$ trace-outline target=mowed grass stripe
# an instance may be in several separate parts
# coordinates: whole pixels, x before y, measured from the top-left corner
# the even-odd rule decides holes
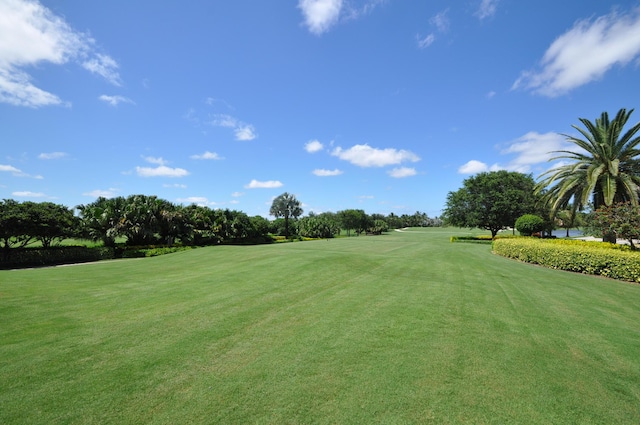
[[[640,286],[535,267],[492,255],[487,244],[448,243],[453,229],[412,229],[388,235],[262,246],[202,248],[149,259],[115,261],[69,267],[0,272],[0,372],[5,383],[0,390],[0,423],[13,423],[526,423],[640,423],[640,335],[638,331]]]

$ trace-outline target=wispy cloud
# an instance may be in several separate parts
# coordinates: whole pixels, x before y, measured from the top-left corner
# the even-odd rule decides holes
[[[110,188],[106,190],[97,189],[92,191],[82,193],[83,196],[89,196],[87,197],[97,198],[101,197],[109,199],[115,197],[119,191],[119,190],[114,188]]]
[[[58,96],[34,85],[31,76],[26,70],[37,64],[48,63],[59,65],[74,61],[87,70],[101,76],[114,85],[120,85],[117,62],[107,55],[97,51],[95,40],[86,34],[76,31],[69,26],[62,17],[56,15],[37,0],[0,1],[0,40],[8,41],[0,44],[0,102],[18,106],[35,107],[66,104]]]
[[[260,181],[253,179],[250,183],[244,186],[247,189],[268,188],[266,189],[273,188],[278,188],[284,186],[282,185],[284,184],[279,181],[275,180],[265,181]]]
[[[98,99],[102,101],[107,103],[112,106],[117,106],[121,103],[135,104],[136,103],[132,100],[126,97],[118,95],[111,96],[109,95],[101,95]]]
[[[322,143],[320,141],[316,140],[311,140],[305,144],[305,150],[309,153],[315,153],[321,151],[324,147]]]
[[[494,16],[497,10],[497,6],[500,0],[482,0],[477,11],[474,14],[478,19],[483,20]]]
[[[236,141],[249,141],[258,137],[254,126],[243,122],[227,114],[215,114],[210,122],[211,125],[220,127],[231,128],[233,129]]]
[[[165,165],[168,164],[168,161],[167,161],[161,157],[146,156],[142,156],[143,159],[147,162],[153,164],[161,165]]]
[[[321,169],[315,169],[312,173],[317,176],[322,177],[337,176],[343,174],[343,171],[342,171],[338,169],[331,170]]]
[[[0,164],[0,172],[10,172],[13,176],[18,177],[24,177],[38,179],[42,179],[44,178],[40,175],[31,175],[27,173],[26,173],[19,169],[10,165],[4,165]]]
[[[424,49],[428,47],[434,43],[437,37],[436,34],[440,34],[444,33],[448,31],[450,26],[450,21],[447,15],[449,9],[445,9],[445,10],[438,13],[430,18],[429,22],[432,28],[436,28],[432,32],[425,36],[418,34],[416,36],[416,41],[419,49]]]
[[[17,192],[12,192],[12,196],[18,197],[21,198],[40,198],[47,197],[47,195],[41,192],[21,191],[15,191]]]
[[[225,159],[219,155],[215,152],[205,151],[204,153],[200,154],[191,155],[190,158],[196,160],[220,160]]]
[[[396,178],[403,178],[407,177],[414,176],[418,173],[417,172],[414,168],[406,167],[398,167],[400,168],[395,168],[389,171],[388,173],[391,177]]]
[[[49,153],[42,153],[38,155],[38,158],[42,160],[53,160],[60,159],[64,158],[68,156],[68,154],[64,152],[51,152]]]
[[[366,144],[361,145],[355,145],[347,150],[340,147],[335,148],[331,154],[343,160],[345,160],[355,165],[363,167],[381,167],[400,164],[404,162],[416,162],[420,160],[418,156],[412,152],[405,150],[399,150],[391,148],[383,149],[379,149],[371,147]]]
[[[513,85],[512,89],[522,88],[544,96],[553,97],[565,94],[571,90],[599,79],[615,65],[624,66],[640,56],[640,6],[626,13],[620,14],[615,11],[595,19],[580,20],[569,30],[556,39],[546,51],[540,63],[540,69],[533,71],[524,71]]]
[[[505,164],[496,163],[491,165],[485,163],[477,160],[471,160],[459,167],[458,172],[461,174],[474,174],[481,172],[503,170],[516,171],[524,173],[529,173],[535,165],[546,163],[558,154],[552,153],[561,150],[573,149],[570,143],[566,141],[564,136],[552,132],[544,133],[530,132],[508,143],[506,147],[501,150],[499,154],[506,155],[511,155],[515,154],[516,156]]]
[[[434,42],[436,38],[434,34],[432,33],[424,37],[418,34],[417,33],[416,38],[417,44],[419,49],[424,49],[430,46]]]
[[[184,177],[190,174],[187,170],[180,168],[174,168],[168,167],[164,165],[159,166],[154,168],[148,167],[136,167],[136,173],[141,177],[168,177],[175,178]]]
[[[213,203],[208,200],[208,198],[199,196],[191,196],[193,197],[179,198],[177,200],[178,202],[184,204],[195,204],[201,206],[205,206],[213,204]]]

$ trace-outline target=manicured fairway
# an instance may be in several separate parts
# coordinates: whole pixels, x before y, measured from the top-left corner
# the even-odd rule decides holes
[[[449,235],[469,233],[453,229],[414,229],[385,235],[262,246],[204,248],[146,259],[122,260],[66,267],[0,272],[0,424],[227,424],[460,424],[640,424],[640,286],[593,277],[555,271],[515,262],[491,254],[489,244],[449,243]]]

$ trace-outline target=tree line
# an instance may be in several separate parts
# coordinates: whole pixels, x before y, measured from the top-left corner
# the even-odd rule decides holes
[[[443,216],[445,223],[463,227],[477,227],[489,230],[494,237],[498,231],[514,226],[518,220],[526,214],[526,228],[549,232],[556,226],[570,228],[581,222],[592,232],[598,232],[605,241],[615,242],[617,238],[628,239],[634,248],[633,239],[640,239],[640,148],[640,122],[623,131],[633,111],[622,108],[612,120],[605,111],[594,122],[580,117],[581,126],[572,126],[581,136],[562,135],[575,146],[575,150],[560,150],[550,161],[562,159],[563,163],[541,174],[536,182],[531,175],[507,171],[483,172],[464,180],[462,188],[448,194]],[[537,216],[541,220],[535,220],[532,216]]]
[[[168,201],[154,196],[136,195],[107,198],[101,197],[93,202],[72,208],[50,202],[20,202],[10,199],[0,200],[0,247],[6,251],[12,248],[21,248],[37,241],[47,248],[69,238],[86,239],[101,242],[104,246],[112,247],[121,242],[128,246],[171,245],[178,243],[185,245],[207,245],[224,243],[253,242],[257,243],[271,241],[271,235],[290,237],[328,238],[335,237],[344,228],[349,234],[380,233],[389,229],[412,226],[433,226],[442,224],[440,220],[419,212],[412,215],[396,215],[368,214],[358,209],[349,209],[337,212],[313,213],[301,218],[302,212],[299,201],[292,195],[285,193],[275,199],[271,209],[274,220],[269,220],[261,216],[249,216],[241,211],[211,208],[194,204],[186,206]]]

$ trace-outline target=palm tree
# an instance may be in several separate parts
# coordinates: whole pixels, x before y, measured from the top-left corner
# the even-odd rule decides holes
[[[564,134],[568,141],[576,144],[576,151],[566,150],[554,151],[560,154],[550,160],[564,159],[571,162],[552,169],[540,175],[541,180],[536,187],[536,193],[541,193],[550,206],[553,213],[570,205],[573,212],[584,208],[592,197],[594,210],[603,205],[610,205],[620,202],[631,202],[634,206],[638,204],[640,181],[640,148],[640,136],[635,136],[640,129],[640,121],[622,135],[622,131],[634,109],[627,111],[623,107],[611,122],[607,113],[603,112],[600,118],[593,123],[587,119],[579,118],[584,128],[572,125],[585,139]]]
[[[286,192],[275,198],[270,209],[270,214],[276,217],[284,217],[285,223],[285,236],[288,240],[289,234],[289,217],[298,218],[303,212],[301,204],[294,195],[293,195]]]

